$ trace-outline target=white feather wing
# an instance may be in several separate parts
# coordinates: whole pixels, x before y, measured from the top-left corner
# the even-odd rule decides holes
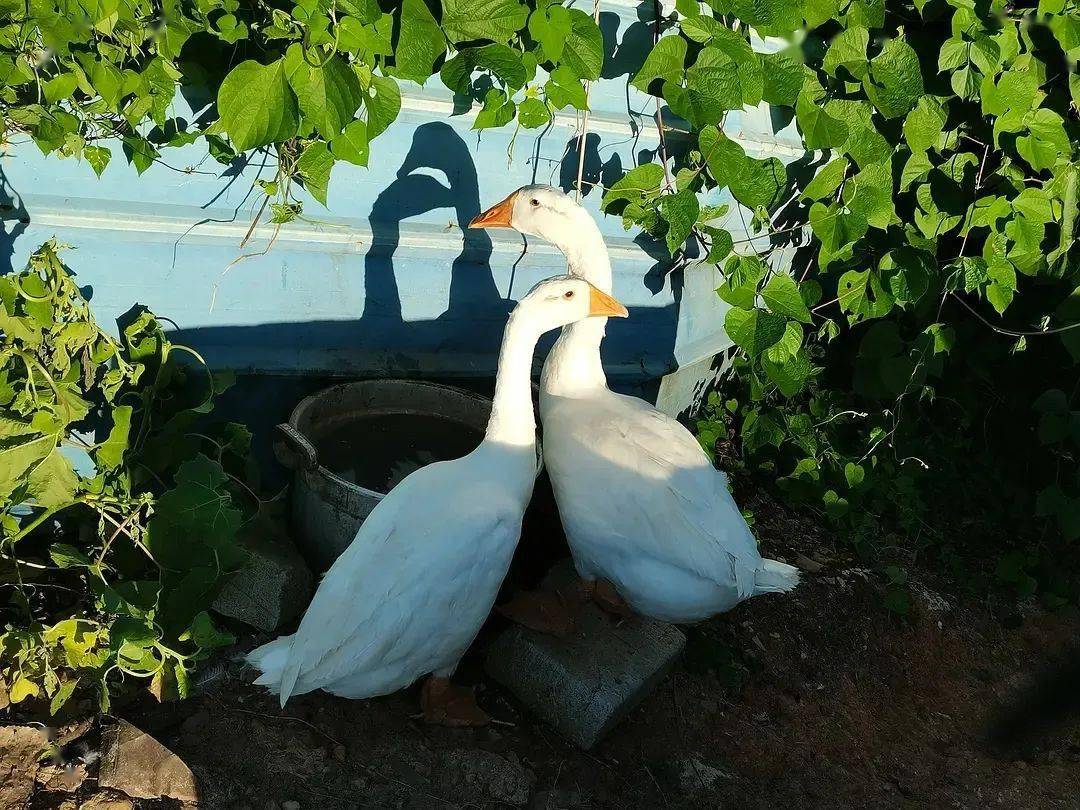
[[[556,400],[545,413],[545,456],[568,531],[603,555],[644,555],[682,567],[719,582],[736,581],[740,593],[750,594],[760,558],[755,541],[727,488],[726,476],[714,468],[695,438],[679,422],[639,399],[605,391],[597,398]]]
[[[300,679],[306,688],[317,688],[362,671],[388,667],[418,653],[431,660],[459,641],[454,631],[468,632],[468,628],[450,628],[441,634],[439,624],[447,622],[446,608],[477,584],[470,580],[484,569],[473,556],[495,545],[512,548],[521,529],[494,498],[500,494],[481,484],[470,486],[468,466],[460,461],[429,465],[408,476],[379,503],[361,527],[355,539],[325,575],[295,635],[280,683],[282,706]]]

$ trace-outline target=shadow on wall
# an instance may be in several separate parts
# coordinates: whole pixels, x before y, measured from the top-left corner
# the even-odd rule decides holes
[[[11,186],[4,168],[0,164],[0,275],[6,275],[14,271],[13,258],[15,250],[15,242],[26,229],[30,220],[21,198]]]
[[[176,338],[198,348],[212,364],[244,371],[287,372],[291,369],[326,369],[339,377],[420,376],[447,357],[456,368],[433,372],[437,376],[491,376],[506,319],[515,304],[498,290],[489,264],[493,246],[486,232],[468,229],[468,222],[493,200],[481,200],[476,165],[468,145],[448,123],[432,122],[416,128],[410,148],[393,181],[376,196],[369,215],[373,238],[364,260],[364,304],[358,320],[269,323],[257,326],[215,326],[180,330]],[[675,334],[675,306],[632,308],[630,318],[611,324],[604,348],[607,363],[623,368],[623,376],[657,376],[672,366]],[[446,310],[434,320],[405,320],[409,301],[437,294],[424,259],[430,252],[412,256],[400,247],[409,219],[437,209],[450,209],[446,227],[465,233],[460,251],[450,260]],[[586,164],[597,166],[599,140],[589,135]],[[510,291],[515,300],[528,292],[522,285]],[[540,356],[554,340],[554,333],[541,342]],[[627,363],[639,361],[642,367],[628,373]],[[642,283],[656,293],[654,281],[643,277]]]
[[[255,325],[229,325],[228,310],[219,311],[217,324],[175,330],[172,338],[198,350],[214,368],[229,368],[250,376],[220,415],[250,422],[255,430],[283,421],[299,397],[334,378],[409,377],[470,380],[482,390],[492,377],[507,313],[515,305],[497,288],[490,264],[492,244],[486,232],[467,230],[468,222],[494,200],[482,200],[474,156],[463,138],[445,122],[429,122],[416,128],[407,154],[392,181],[373,200],[369,216],[374,239],[363,258],[363,304],[356,320],[288,320],[291,313],[282,311],[278,320]],[[671,304],[662,307],[632,306],[630,319],[611,322],[603,353],[615,388],[641,393],[650,380],[672,368],[677,308]],[[31,215],[0,169],[0,272],[12,272],[13,256],[33,250],[25,234]],[[420,242],[408,239],[410,218],[446,208],[448,229],[466,234],[453,258],[440,246],[423,247],[423,239],[432,237],[430,228],[414,230]],[[405,320],[419,300],[446,295],[445,311],[430,320]],[[104,282],[93,265],[99,254],[88,252],[72,256],[72,265],[82,278],[99,286]],[[348,284],[357,284],[361,268],[355,256],[335,254]],[[603,172],[597,150],[602,148],[597,136],[587,137],[587,164]],[[537,354],[537,367],[557,335],[547,334]],[[528,292],[520,281],[507,292],[516,299]],[[61,226],[57,235],[77,244],[79,234],[66,234]],[[222,175],[222,184],[236,182],[235,169]],[[643,284],[652,288],[656,280],[644,278],[645,263],[640,263]],[[552,272],[561,272],[557,261],[552,261]],[[134,298],[149,298],[136,289]],[[175,271],[183,273],[183,258]],[[162,308],[161,316],[176,315]]]

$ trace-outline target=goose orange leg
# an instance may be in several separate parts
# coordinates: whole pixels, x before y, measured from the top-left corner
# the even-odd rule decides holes
[[[472,689],[456,685],[445,678],[431,675],[421,688],[420,699],[424,720],[431,724],[455,727],[476,727],[490,724],[490,718],[477,704]]]
[[[574,626],[574,619],[561,593],[538,590],[536,591],[519,591],[509,602],[497,608],[499,613],[514,622],[530,629],[562,638],[570,634]]]
[[[606,612],[623,619],[628,618],[634,615],[634,611],[618,592],[615,586],[609,581],[605,579],[598,579],[591,582],[581,581],[586,587],[585,591],[598,606]]]

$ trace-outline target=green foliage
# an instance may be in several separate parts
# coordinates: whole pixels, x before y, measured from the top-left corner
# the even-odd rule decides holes
[[[44,153],[86,160],[98,175],[105,171],[118,147],[141,174],[161,159],[162,151],[205,138],[211,155],[226,163],[251,150],[270,150],[280,162],[276,180],[261,187],[271,198],[276,223],[294,219],[302,210],[293,184],[303,185],[323,205],[333,165],[340,160],[366,167],[374,140],[397,118],[401,107],[399,79],[425,84],[433,75],[477,107],[476,130],[514,123],[526,128],[546,126],[556,109],[586,109],[584,82],[601,77],[604,38],[590,14],[549,0],[440,0],[403,0],[381,4],[368,0],[303,0],[289,9],[227,0],[175,3],[170,0],[115,0],[102,4],[59,0],[55,3],[8,4],[0,29],[0,135],[27,133]],[[173,116],[172,102],[181,85],[217,101],[196,123]]]
[[[231,382],[200,367],[177,364],[177,356],[192,352],[169,341],[153,313],[136,307],[121,321],[118,340],[99,328],[70,271],[61,262],[55,242],[48,242],[33,254],[26,270],[0,279],[0,440],[5,444],[0,463],[0,584],[5,594],[4,629],[0,636],[0,683],[13,703],[32,697],[47,701],[55,714],[77,689],[96,691],[102,706],[109,706],[109,692],[125,678],[148,685],[157,696],[186,692],[190,667],[232,638],[216,629],[207,611],[224,578],[247,560],[238,540],[247,520],[240,503],[250,503],[250,491],[236,476],[243,466],[250,437],[241,425],[225,424],[217,436],[197,431],[196,423]]]

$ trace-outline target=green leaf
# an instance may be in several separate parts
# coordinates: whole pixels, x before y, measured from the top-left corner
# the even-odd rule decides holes
[[[446,52],[446,41],[443,33],[424,0],[404,0],[400,13],[400,31],[396,50],[394,56],[394,75],[423,85],[432,73],[434,62]]]
[[[843,68],[858,81],[867,78],[869,68],[869,61],[867,57],[867,48],[869,44],[869,33],[866,28],[855,26],[841,31],[833,40],[823,60],[822,69],[827,73],[835,77],[840,77],[839,69]]]
[[[773,157],[762,160],[746,157],[729,184],[732,194],[737,200],[753,210],[760,208],[770,209],[781,201],[787,182],[786,166],[777,158]]]
[[[763,262],[756,255],[734,256],[729,259],[724,267],[725,283],[716,291],[720,298],[733,306],[748,309],[753,308],[756,302],[757,286],[767,271]]]
[[[886,254],[879,266],[886,276],[889,293],[899,305],[916,304],[928,290],[929,282],[935,270],[935,261],[933,256],[921,250],[906,245]]]
[[[217,103],[221,124],[238,152],[286,140],[296,134],[299,123],[297,103],[286,77],[284,58],[265,66],[253,60],[246,61],[231,70],[220,86]]]
[[[513,120],[516,112],[516,106],[502,90],[492,88],[487,92],[483,109],[478,112],[472,128],[477,131],[487,128],[503,126]]]
[[[794,357],[802,347],[804,332],[803,328],[797,321],[788,321],[782,338],[765,352],[764,357],[774,363],[781,364]]]
[[[810,362],[805,350],[800,349],[797,353],[780,361],[775,361],[767,354],[762,359],[762,366],[768,377],[777,387],[785,397],[791,397],[797,394],[804,388],[812,370]]]
[[[9,419],[4,419],[0,425],[0,438],[12,437],[4,442],[4,452],[0,454],[0,498],[7,498],[19,484],[23,483],[36,468],[56,450],[58,438],[55,432],[45,435],[35,432],[30,432],[19,435],[9,433],[13,426],[23,424]]]
[[[884,317],[893,308],[893,300],[884,288],[878,275],[871,271],[859,271],[851,270],[842,275],[838,284],[838,296],[841,309],[848,313],[849,321],[853,324],[863,320]]]
[[[924,93],[924,89],[918,56],[902,37],[889,41],[878,56],[871,60],[869,74],[863,81],[864,88],[872,103],[885,118],[894,118],[908,113]]]
[[[1024,119],[1030,133],[1017,138],[1016,147],[1020,155],[1037,171],[1052,168],[1060,156],[1070,156],[1074,148],[1064,128],[1063,118],[1054,111],[1040,107]]]
[[[803,83],[803,67],[794,57],[784,53],[774,53],[772,54],[758,54],[763,78],[762,98],[765,102],[775,105],[794,106],[799,96]]]
[[[367,127],[364,121],[356,120],[351,122],[344,128],[343,132],[332,140],[330,144],[330,150],[334,158],[352,163],[361,166],[366,166],[369,158],[369,142],[367,134]]]
[[[113,424],[107,439],[96,448],[94,455],[98,466],[107,469],[116,469],[122,462],[129,445],[129,438],[133,408],[130,406],[125,405],[114,407],[112,412]]]
[[[861,485],[865,478],[865,470],[862,465],[851,462],[846,462],[844,469],[845,478],[850,489],[854,489]]]
[[[366,119],[368,140],[372,140],[386,130],[388,126],[396,120],[401,108],[401,94],[397,83],[393,78],[374,75],[370,80],[370,84],[364,93],[363,102],[367,114]]]
[[[849,132],[847,124],[841,120],[832,116],[814,101],[804,91],[796,101],[796,119],[807,149],[815,150],[832,148],[841,146],[848,140]]]
[[[230,645],[236,642],[236,638],[230,634],[218,630],[210,616],[207,612],[203,611],[195,615],[187,634],[200,650],[209,651]]]
[[[631,81],[632,86],[643,92],[648,92],[654,80],[659,79],[679,83],[682,77],[687,48],[686,41],[678,36],[669,36],[661,38],[651,50],[642,66]]]
[[[549,80],[545,85],[544,90],[547,100],[557,109],[571,106],[579,110],[587,109],[587,98],[584,88],[579,80],[569,68],[560,67],[551,72]]]
[[[528,30],[530,35],[541,47],[544,57],[551,62],[558,62],[561,57],[571,30],[571,23],[569,10],[563,6],[554,4],[548,5],[539,4],[530,16],[528,22]]]
[[[449,39],[455,43],[477,40],[488,40],[505,44],[512,36],[525,27],[529,12],[528,7],[516,0],[442,0],[442,27]]]
[[[65,100],[73,94],[77,86],[78,82],[75,73],[61,73],[44,83],[43,90],[46,101],[53,103],[59,101]]]
[[[28,678],[20,672],[16,677],[8,691],[8,695],[9,701],[13,704],[17,704],[30,697],[37,697],[40,693],[40,689],[39,685]]]
[[[331,171],[335,161],[333,155],[325,142],[321,141],[313,141],[304,150],[297,162],[297,168],[303,178],[304,186],[311,195],[323,205],[327,205],[328,187]]]
[[[868,227],[866,220],[855,214],[845,213],[843,206],[836,203],[827,206],[821,203],[816,203],[810,208],[809,217],[811,228],[820,241],[820,253],[819,258],[823,266],[828,266],[833,260],[850,257],[854,242],[866,234]]]
[[[322,67],[314,67],[305,60],[303,48],[299,43],[294,43],[288,49],[284,58],[285,74],[299,104],[299,108],[305,119],[312,124],[325,140],[334,139],[352,119],[360,106],[363,96],[359,80],[355,72],[340,58],[336,56],[329,58]]]
[[[936,144],[943,130],[946,120],[946,113],[944,108],[938,100],[930,96],[923,96],[917,103],[915,108],[906,118],[903,125],[904,136],[913,153],[926,151]]]
[[[790,275],[781,272],[773,275],[761,292],[762,297],[770,311],[778,315],[786,316],[805,323],[812,323],[810,313],[800,294],[798,285]]]
[[[658,205],[658,211],[662,219],[668,223],[668,229],[665,239],[669,253],[673,255],[680,250],[690,234],[698,218],[699,212],[699,203],[696,195],[691,190],[682,190],[673,195],[666,195],[660,198]]]
[[[242,522],[241,515],[224,485],[227,477],[219,464],[202,454],[180,466],[175,475],[175,485],[158,499],[154,514],[146,526],[145,544],[156,561],[164,568],[179,571],[188,571],[197,566],[208,566],[215,569],[229,570],[246,558],[236,543],[236,536]]]
[[[57,543],[50,546],[49,553],[51,559],[59,568],[64,569],[80,567],[90,567],[92,563],[85,553],[69,544]]]
[[[352,66],[374,64],[377,57],[386,57],[394,55],[392,38],[394,22],[391,14],[381,14],[373,24],[364,24],[355,16],[346,16],[338,22],[336,32],[340,49],[356,55],[359,61]]]
[[[646,163],[632,169],[606,190],[602,202],[602,209],[606,211],[609,206],[618,201],[638,202],[644,200],[646,196],[658,193],[660,185],[664,179],[664,168],[658,164],[652,163]]]
[[[78,684],[78,678],[73,678],[62,681],[59,687],[52,697],[50,704],[50,714],[55,715],[66,703],[73,693]]]
[[[600,78],[603,64],[603,38],[599,28],[590,15],[578,9],[568,9],[570,26],[570,31],[566,37],[561,57],[560,64],[568,66],[580,79],[595,80]]]
[[[518,106],[518,119],[522,127],[526,129],[533,129],[547,125],[551,119],[551,115],[546,104],[538,98],[526,98]]]
[[[463,49],[452,59],[445,63],[440,72],[440,78],[449,89],[464,95],[470,95],[473,71],[478,68],[487,69],[509,88],[518,89],[526,83],[526,72],[519,53],[506,45],[493,43],[480,47]]]
[[[787,319],[781,316],[759,310],[750,310],[731,308],[725,317],[724,330],[733,341],[753,358],[757,357],[780,340],[785,332]]]
[[[91,145],[87,145],[83,151],[83,156],[99,178],[107,166],[111,158],[111,150],[106,147]]]
[[[838,157],[830,162],[818,171],[817,175],[808,183],[802,195],[802,199],[817,200],[832,196],[843,180],[849,165],[848,160],[843,157]]]
[[[1012,301],[1016,290],[1016,273],[1012,265],[1007,262],[992,262],[987,267],[987,273],[991,282],[987,287],[985,295],[987,299],[999,314],[1003,313]]]

